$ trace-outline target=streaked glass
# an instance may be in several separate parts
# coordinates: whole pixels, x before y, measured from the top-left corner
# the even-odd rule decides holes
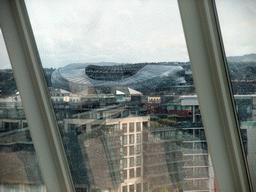
[[[214,175],[195,91],[178,8],[177,1],[153,0],[133,0],[129,1],[121,0],[103,1],[99,0],[87,1],[36,1],[26,0],[29,14],[43,67],[46,72],[46,78],[62,137],[74,183],[77,191],[164,191],[212,191],[216,190]]]

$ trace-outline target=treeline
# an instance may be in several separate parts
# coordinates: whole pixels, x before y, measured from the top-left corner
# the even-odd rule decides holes
[[[0,70],[0,97],[7,97],[16,93],[18,90],[15,80],[14,75],[12,71],[12,69],[4,69]],[[52,74],[55,69],[51,68],[44,68],[43,70],[45,75],[46,81],[47,86],[50,87],[52,86],[51,80],[51,76]]]

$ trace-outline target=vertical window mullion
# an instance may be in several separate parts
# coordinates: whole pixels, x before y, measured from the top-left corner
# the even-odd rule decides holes
[[[20,1],[0,0],[0,24],[12,66],[16,82],[22,99],[23,105],[30,130],[45,183],[48,191],[54,192],[65,191],[74,191],[74,188],[71,176],[61,139],[54,113],[48,93],[39,56],[26,10],[24,1]]]
[[[226,58],[224,52],[215,9],[215,5],[213,0],[178,0],[185,36],[193,73],[194,80],[199,102],[206,135],[209,145],[210,153],[215,173],[216,180],[220,191],[251,191],[251,184],[240,135],[238,123],[231,94],[231,90],[226,68]]]

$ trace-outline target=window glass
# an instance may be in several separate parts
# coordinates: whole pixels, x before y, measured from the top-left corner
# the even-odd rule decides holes
[[[0,190],[3,192],[7,192],[11,191],[15,192],[24,191],[46,192],[46,188],[44,184],[41,172],[28,125],[23,108],[21,98],[17,88],[14,76],[5,45],[1,28],[0,30],[0,100],[0,166],[1,164],[0,173]]]
[[[123,123],[122,125],[122,129],[124,133],[127,133],[127,123]]]
[[[245,155],[249,166],[250,174],[255,191],[256,175],[256,169],[255,156],[256,148],[254,144],[255,143],[256,127],[256,101],[256,83],[255,79],[256,59],[256,53],[254,33],[256,28],[255,15],[255,7],[256,5],[254,1],[246,0],[242,2],[236,0],[234,1],[227,0],[227,1],[216,0],[216,5],[219,17],[220,24],[224,45],[229,73],[235,104],[235,106],[239,123]]]
[[[133,167],[134,165],[134,157],[131,157],[130,160],[130,167]]]
[[[130,185],[129,187],[129,191],[132,192],[134,192],[134,185]]]
[[[134,146],[130,146],[129,149],[130,150],[129,153],[130,157],[132,155],[134,155]]]
[[[123,156],[127,156],[127,147],[123,147]],[[121,149],[122,149],[122,148],[121,147]]]
[[[127,192],[128,190],[127,191],[127,186],[123,186],[122,188],[122,192]]]
[[[137,192],[141,192],[141,183],[137,183],[136,186],[136,190]]]
[[[137,156],[136,159],[136,164],[137,166],[141,165],[141,156]]]
[[[124,170],[123,173],[123,179],[126,180],[127,178],[127,170]]]
[[[64,145],[75,187],[77,191],[90,191],[109,190],[114,191],[137,190],[137,183],[141,183],[141,191],[197,191],[201,190],[208,191],[215,190],[213,169],[210,163],[205,163],[203,157],[209,157],[206,162],[210,160],[204,135],[200,132],[203,127],[195,90],[178,8],[177,1],[155,0],[108,0],[104,1],[100,0],[77,1],[69,0],[25,0],[45,74],[47,83]],[[188,180],[194,181],[198,179],[195,173],[187,175],[192,165],[192,173],[199,166],[208,168],[205,172],[204,179],[209,183],[200,185],[195,182],[191,185],[187,185]],[[199,153],[203,156],[199,163],[194,163]],[[193,162],[187,162],[187,156],[191,156]],[[252,110],[246,107],[246,112]],[[133,189],[128,188],[133,185]]]
[[[123,159],[123,167],[126,168],[127,168],[127,159],[125,159],[127,158]]]
[[[129,135],[129,144],[134,144],[134,134],[130,134],[132,135]]]
[[[141,145],[136,145],[136,154],[140,154],[141,152]]]
[[[137,134],[136,138],[137,142],[136,140],[137,143],[141,143],[141,134],[139,134],[141,133]]]
[[[136,168],[136,177],[141,177],[141,168],[139,167],[140,168]]]
[[[129,172],[129,178],[131,178],[129,179],[134,178],[134,169],[130,169]]]
[[[130,123],[129,126],[129,132],[131,132],[129,133],[134,132],[134,123]]]
[[[123,144],[126,145],[127,143],[127,135],[124,135],[123,138]]]
[[[141,131],[141,122],[136,122],[136,131],[139,132]]]

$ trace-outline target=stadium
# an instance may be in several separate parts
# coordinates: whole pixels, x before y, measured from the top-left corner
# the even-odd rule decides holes
[[[185,74],[185,70],[181,66],[177,66],[161,64],[121,64],[117,65],[116,63],[101,63],[99,64],[70,64],[64,67],[58,69],[54,71],[51,78],[53,88],[59,88],[67,90],[75,93],[93,88],[121,87],[129,87],[136,90],[144,92],[144,90],[151,91],[162,90],[174,86],[186,85]]]

